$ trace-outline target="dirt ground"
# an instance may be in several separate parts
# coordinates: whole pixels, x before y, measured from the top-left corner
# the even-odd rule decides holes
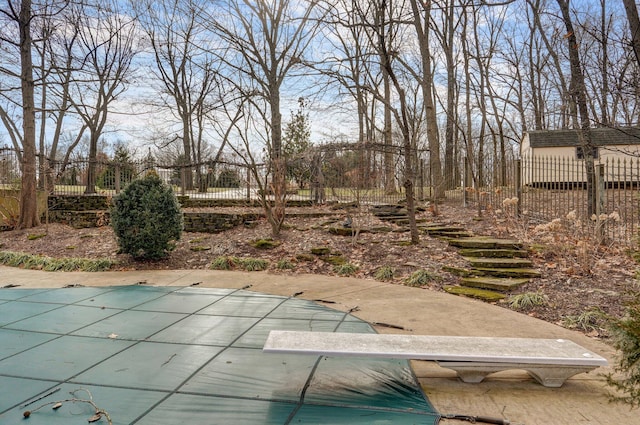
[[[0,250],[36,254],[50,257],[107,258],[117,261],[116,270],[175,269],[207,269],[216,257],[229,256],[269,260],[268,272],[290,274],[308,273],[338,275],[334,265],[311,254],[312,248],[329,247],[332,254],[340,254],[358,270],[352,276],[373,280],[379,268],[387,265],[395,270],[392,282],[401,285],[416,270],[428,270],[433,277],[423,290],[441,291],[443,286],[457,283],[460,278],[443,270],[443,266],[466,267],[466,261],[443,240],[422,235],[420,245],[408,245],[409,234],[397,226],[381,221],[367,212],[350,211],[354,228],[369,229],[383,226],[390,227],[392,231],[360,233],[357,237],[336,235],[329,232],[329,227],[341,227],[347,216],[347,211],[320,208],[288,209],[285,228],[277,240],[281,243],[273,249],[259,249],[252,246],[251,241],[271,237],[271,229],[265,218],[250,226],[242,226],[217,234],[184,232],[176,247],[167,258],[154,262],[134,260],[127,255],[119,254],[117,241],[110,227],[77,229],[61,224],[48,224],[34,229],[0,232]],[[536,229],[534,225],[524,226],[496,213],[486,213],[479,219],[476,211],[446,204],[439,207],[436,215],[432,209],[422,212],[417,216],[430,222],[461,226],[475,234],[517,238],[524,241],[530,252],[530,258],[542,276],[525,285],[512,294],[537,294],[543,305],[515,308],[510,297],[496,304],[566,327],[577,329],[595,338],[607,339],[606,316],[621,317],[624,313],[624,306],[632,291],[640,291],[640,285],[635,277],[638,266],[629,249],[612,243],[597,244],[588,238],[558,229]],[[293,269],[282,269],[282,260],[287,260]]]

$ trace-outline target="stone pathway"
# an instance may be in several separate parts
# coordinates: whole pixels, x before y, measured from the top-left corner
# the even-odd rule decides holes
[[[495,301],[505,298],[506,294],[516,289],[534,278],[540,277],[540,273],[534,269],[531,261],[527,258],[528,254],[521,242],[511,239],[504,239],[482,236],[472,236],[457,227],[438,226],[425,229],[427,234],[437,237],[444,237],[451,246],[458,248],[460,253],[469,264],[468,268],[445,267],[446,270],[461,277],[460,285],[449,285],[444,287],[445,291],[453,294],[464,295],[489,301]]]
[[[527,252],[520,241],[482,236],[477,236],[463,227],[429,222],[423,220],[417,223],[419,230],[427,235],[445,240],[452,246],[457,248],[460,254],[469,264],[469,268],[463,268],[448,266],[442,267],[447,271],[461,277],[459,285],[445,285],[444,290],[452,294],[463,295],[488,301],[497,301],[504,298],[511,292],[533,279],[540,277],[540,273],[534,269]],[[406,208],[396,205],[384,205],[371,208],[372,213],[381,219],[402,226],[408,224],[407,212]]]

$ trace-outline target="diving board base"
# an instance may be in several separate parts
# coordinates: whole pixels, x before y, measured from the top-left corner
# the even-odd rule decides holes
[[[593,366],[577,366],[571,367],[567,366],[547,365],[520,363],[490,363],[468,362],[442,362],[438,361],[435,363],[444,368],[454,370],[462,381],[466,383],[480,383],[490,374],[507,370],[524,370],[534,379],[543,386],[553,388],[558,388],[562,386],[566,380],[577,374],[589,372],[596,368]]]
[[[571,341],[564,339],[511,338],[410,335],[398,334],[368,334],[272,330],[263,348],[263,352],[272,353],[303,354],[335,357],[344,356],[376,357],[415,360],[428,360],[437,362],[440,366],[454,370],[463,382],[475,383],[480,382],[488,375],[499,371],[519,369],[527,371],[536,381],[547,387],[560,387],[569,378],[577,374],[589,371],[608,364],[607,360]]]

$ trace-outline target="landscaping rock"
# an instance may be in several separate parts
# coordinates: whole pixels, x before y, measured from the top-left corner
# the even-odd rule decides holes
[[[327,255],[331,254],[331,249],[328,247],[313,247],[312,249],[311,247],[311,252],[313,255],[320,256]]]

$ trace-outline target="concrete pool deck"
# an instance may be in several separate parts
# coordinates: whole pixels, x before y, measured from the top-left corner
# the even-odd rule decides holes
[[[426,394],[439,413],[489,417],[507,420],[512,424],[542,425],[591,424],[640,424],[640,415],[625,405],[608,402],[609,390],[602,375],[611,371],[616,362],[614,349],[598,340],[528,316],[482,302],[438,292],[369,280],[313,275],[279,275],[255,272],[187,270],[98,272],[43,272],[0,266],[0,286],[17,285],[21,288],[56,288],[71,285],[98,286],[131,285],[141,283],[157,286],[191,286],[218,288],[245,288],[252,291],[312,300],[336,310],[351,311],[353,315],[372,323],[380,333],[403,333],[421,335],[480,336],[568,339],[608,359],[610,365],[587,374],[579,374],[570,379],[560,388],[546,388],[537,383],[523,371],[505,371],[488,377],[483,383],[467,384],[460,381],[453,372],[426,361],[412,361],[412,366]],[[457,424],[470,423],[447,418],[442,424]]]

